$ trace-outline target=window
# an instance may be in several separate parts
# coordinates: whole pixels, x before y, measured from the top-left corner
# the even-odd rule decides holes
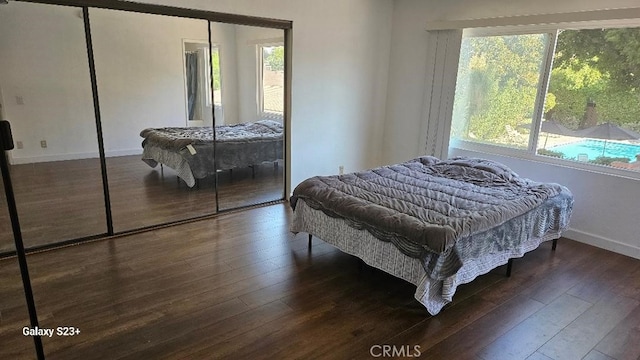
[[[527,135],[521,128],[531,128],[539,82],[539,75],[544,63],[544,56],[548,35],[544,34],[500,36],[465,38],[462,42],[453,113],[452,135],[458,138],[479,142],[525,149],[528,145]]]
[[[258,81],[259,99],[259,113],[264,118],[282,119],[284,111],[284,46],[280,44],[273,45],[258,45],[259,63]]]
[[[465,37],[462,42],[453,110],[451,138],[463,147],[468,144],[491,151],[519,151],[549,157],[640,172],[640,62],[640,28],[610,28],[604,29],[561,30],[550,33]]]

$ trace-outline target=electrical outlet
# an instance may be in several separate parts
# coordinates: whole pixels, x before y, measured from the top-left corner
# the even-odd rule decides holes
[[[24,100],[22,96],[16,96],[16,104],[19,105],[24,105]]]
[[[19,149],[23,149],[23,142],[21,141],[17,141],[16,144],[16,148]]]
[[[46,140],[41,140],[40,145],[41,143],[41,148],[47,148],[47,144]]]
[[[344,167],[345,166],[341,165],[339,167],[339,175],[343,175],[344,173]]]

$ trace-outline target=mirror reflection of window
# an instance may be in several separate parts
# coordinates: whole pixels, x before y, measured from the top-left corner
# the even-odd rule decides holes
[[[259,45],[260,62],[259,87],[261,93],[260,100],[260,109],[261,117],[271,119],[282,120],[284,108],[284,46],[281,44],[271,44],[269,45]]]
[[[211,59],[211,64],[213,71],[213,102],[216,107],[222,107],[222,86],[220,64],[220,51],[219,46],[213,44],[211,51],[212,54]]]

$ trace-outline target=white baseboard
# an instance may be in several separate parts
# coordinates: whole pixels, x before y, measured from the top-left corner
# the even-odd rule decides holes
[[[564,232],[562,236],[576,241],[581,242],[597,247],[614,252],[635,258],[640,260],[640,247],[636,247],[597,235],[582,231],[570,228],[570,229]]]
[[[90,152],[88,153],[77,153],[57,154],[36,156],[16,157],[14,152],[10,159],[10,163],[14,165],[47,162],[59,161],[74,160],[100,157],[98,152]],[[105,154],[106,157],[111,157],[135,155],[142,155],[142,149],[128,149],[126,150],[121,150],[107,151]]]

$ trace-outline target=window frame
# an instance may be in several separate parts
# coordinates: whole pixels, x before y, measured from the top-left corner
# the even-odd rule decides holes
[[[449,132],[449,148],[454,148],[493,155],[499,155],[543,163],[551,164],[569,168],[575,168],[596,173],[640,180],[640,172],[615,167],[546,156],[537,154],[537,147],[540,134],[540,128],[543,117],[544,102],[548,90],[558,34],[562,30],[578,30],[600,28],[604,29],[613,28],[640,27],[640,18],[633,22],[626,21],[613,23],[607,22],[582,24],[581,26],[514,26],[479,28],[467,28],[463,30],[462,39],[474,37],[503,36],[534,34],[549,34],[545,50],[543,66],[540,76],[533,113],[532,126],[529,136],[529,142],[527,150],[501,145],[478,142],[451,137]]]

